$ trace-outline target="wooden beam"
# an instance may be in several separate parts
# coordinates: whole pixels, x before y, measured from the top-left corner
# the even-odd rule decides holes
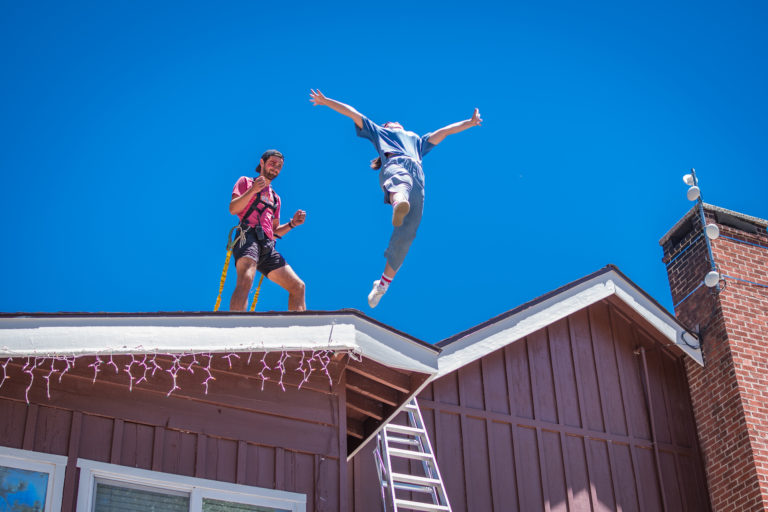
[[[369,360],[361,362],[350,360],[347,369],[357,374],[406,394],[411,393],[410,380],[408,375]]]
[[[364,438],[364,423],[360,421],[355,420],[351,418],[347,418],[347,426],[346,431],[348,435],[361,440]]]
[[[354,391],[362,395],[395,407],[399,405],[400,399],[399,393],[394,389],[382,385],[377,382],[372,381],[354,373],[348,373],[347,378],[347,389]]]
[[[380,421],[384,419],[383,408],[382,403],[359,394],[356,391],[350,390],[347,394],[346,403],[347,407],[364,415]]]

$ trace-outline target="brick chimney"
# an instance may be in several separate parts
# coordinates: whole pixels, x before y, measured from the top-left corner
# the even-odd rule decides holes
[[[686,366],[700,443],[705,463],[712,510],[734,512],[768,510],[768,242],[767,221],[698,202],[661,240],[676,316],[686,327],[699,334],[704,361],[704,368],[688,359]],[[703,231],[702,213],[706,224],[715,224],[719,229],[719,238],[710,240]],[[720,275],[719,285],[710,288],[702,281],[714,267]]]

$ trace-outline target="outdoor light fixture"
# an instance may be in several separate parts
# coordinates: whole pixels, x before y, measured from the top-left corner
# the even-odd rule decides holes
[[[715,286],[719,283],[720,279],[720,275],[717,271],[713,270],[708,273],[705,277],[704,282],[707,287],[711,288]]]
[[[688,189],[687,194],[687,199],[691,201],[695,201],[699,198],[700,194],[700,190],[698,186],[692,186]]]
[[[705,232],[707,237],[711,240],[715,240],[720,237],[718,236],[720,235],[718,226],[714,224],[708,224],[705,228]]]

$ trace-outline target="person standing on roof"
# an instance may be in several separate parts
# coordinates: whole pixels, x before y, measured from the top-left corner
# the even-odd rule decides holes
[[[229,208],[230,212],[240,218],[240,229],[233,251],[236,263],[237,281],[230,303],[230,311],[246,311],[248,296],[257,270],[289,292],[288,309],[292,311],[306,311],[305,298],[305,285],[279,252],[275,251],[275,237],[282,237],[292,229],[304,223],[307,213],[303,210],[297,210],[289,222],[280,225],[280,198],[271,187],[272,181],[279,175],[284,163],[284,156],[278,150],[268,150],[262,156],[256,170],[257,178],[243,176],[237,181],[234,187]]]
[[[388,122],[381,126],[374,123],[350,106],[324,96],[320,90],[310,90],[310,100],[315,106],[324,105],[352,119],[355,123],[357,135],[370,140],[380,155],[371,162],[371,168],[379,171],[379,181],[385,195],[384,200],[393,207],[392,222],[394,229],[385,253],[386,263],[382,277],[375,281],[368,297],[369,306],[375,308],[401,266],[414,239],[422,217],[424,198],[424,174],[421,163],[423,156],[448,136],[482,124],[478,108],[469,119],[448,125],[434,132],[420,136],[413,132],[407,131],[398,122]]]

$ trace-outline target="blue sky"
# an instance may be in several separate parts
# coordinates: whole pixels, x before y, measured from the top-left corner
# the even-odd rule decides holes
[[[205,311],[213,308],[224,258],[227,232],[236,220],[227,210],[232,187],[239,176],[251,174],[262,151],[276,147],[287,155],[282,175],[274,182],[286,213],[306,209],[308,220],[277,245],[307,285],[307,306],[314,310],[359,309],[373,318],[433,343],[612,263],[669,310],[671,302],[658,240],[694,205],[686,200],[682,175],[695,166],[707,203],[768,219],[766,156],[768,105],[768,5],[764,2],[463,2],[314,3],[75,2],[1,2],[0,7],[0,98],[0,170],[4,184],[0,188],[0,311]],[[375,310],[367,307],[366,294],[384,266],[383,252],[391,230],[389,209],[381,200],[376,173],[366,167],[375,154],[371,143],[355,136],[352,121],[307,100],[310,87],[352,105],[378,123],[394,120],[421,134],[470,116],[479,107],[484,125],[450,137],[425,158],[427,206],[418,237],[392,287]],[[265,281],[258,306],[259,311],[286,309],[287,293]],[[222,301],[226,305],[235,282],[231,271]]]

